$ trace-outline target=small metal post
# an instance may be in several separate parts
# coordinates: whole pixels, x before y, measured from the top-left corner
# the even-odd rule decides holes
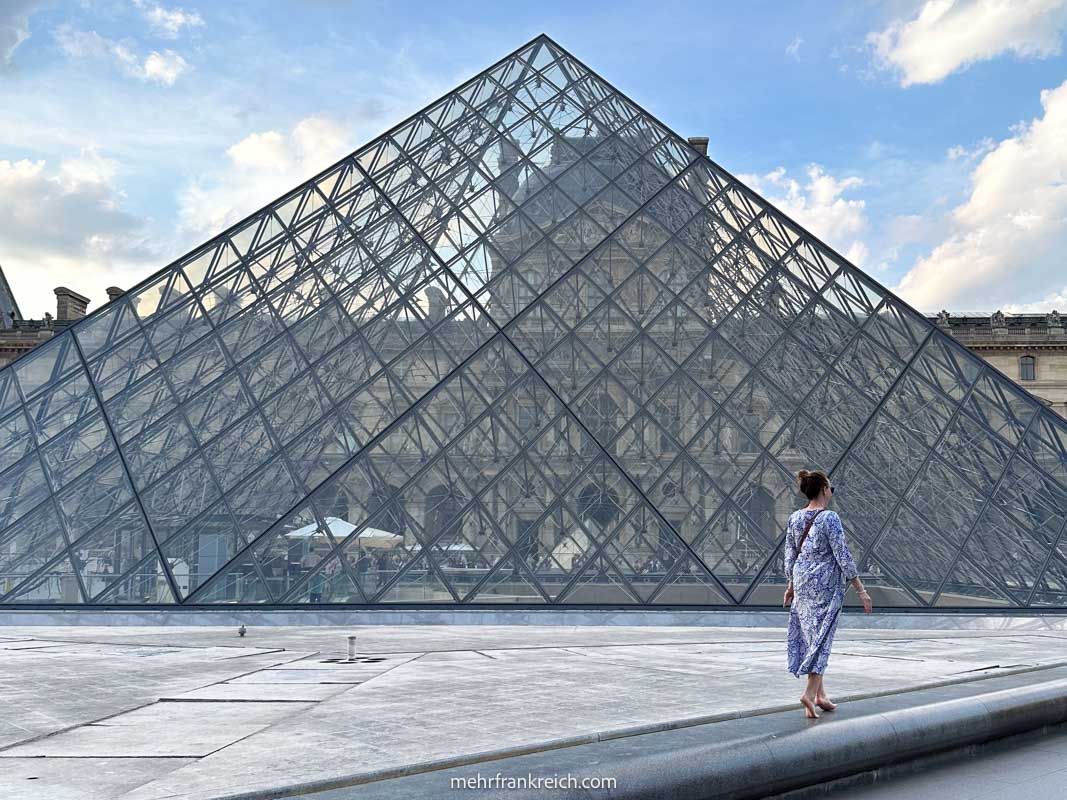
[[[356,659],[356,635],[348,635],[348,660],[352,661]]]

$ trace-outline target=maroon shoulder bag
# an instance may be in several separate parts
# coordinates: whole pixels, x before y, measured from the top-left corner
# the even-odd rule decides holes
[[[797,558],[799,556],[804,543],[816,519],[822,514],[825,509],[817,511],[809,520],[796,547]]]

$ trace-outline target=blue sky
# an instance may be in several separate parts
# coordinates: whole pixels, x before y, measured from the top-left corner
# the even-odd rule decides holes
[[[635,2],[449,3],[205,0],[0,0],[0,260],[27,317],[53,308],[52,286],[64,284],[102,303],[107,285],[129,286],[447,91],[542,31],[547,33],[679,133],[710,137],[709,154],[922,310],[1067,310],[1067,62],[1063,53],[1067,0],[931,0],[875,2]]]

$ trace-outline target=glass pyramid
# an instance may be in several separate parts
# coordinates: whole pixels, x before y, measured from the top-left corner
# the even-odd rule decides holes
[[[17,605],[236,604],[513,604],[576,606],[779,606],[783,581],[781,543],[785,518],[799,503],[791,474],[801,467],[829,469],[852,549],[880,608],[1067,606],[1067,424],[709,160],[544,35],[403,123],[0,372],[0,603]]]

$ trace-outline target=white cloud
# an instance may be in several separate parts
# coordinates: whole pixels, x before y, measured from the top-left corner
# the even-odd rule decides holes
[[[793,40],[785,49],[785,54],[790,57],[799,60],[799,50],[804,41],[803,37],[797,36]]]
[[[968,148],[962,145],[957,145],[949,148],[946,154],[950,160],[961,160],[965,162],[970,162],[984,155],[992,150],[996,147],[996,141],[990,137],[986,137],[971,148]]]
[[[291,167],[289,150],[290,144],[288,138],[275,131],[268,131],[263,133],[254,133],[229,148],[226,152],[233,164],[241,169],[254,170],[286,171]]]
[[[741,180],[767,197],[774,205],[826,242],[843,253],[855,264],[862,265],[869,253],[867,246],[859,238],[869,227],[864,201],[860,199],[847,199],[844,194],[862,185],[862,179],[855,176],[839,179],[826,173],[820,165],[812,164],[807,169],[806,183],[788,177],[784,168],[779,168],[763,176],[749,175],[739,176]]]
[[[1067,81],[1057,88],[1041,92],[1043,116],[1015,127],[1014,133],[985,154],[972,172],[970,196],[948,216],[949,229],[927,255],[918,259],[896,290],[920,309],[961,308],[986,310],[1015,303],[1034,307],[1063,296],[1065,279],[1064,254],[1067,250]]]
[[[171,87],[187,67],[187,63],[179,54],[169,49],[161,53],[154,51],[142,59],[129,44],[108,39],[95,32],[78,31],[67,27],[61,27],[55,33],[56,42],[62,52],[72,59],[93,59],[111,62],[125,74],[145,82],[154,82]]]
[[[10,64],[15,51],[30,35],[29,26],[29,19],[31,15],[41,4],[38,0],[5,0],[0,5],[0,66]]]
[[[154,31],[159,35],[165,38],[175,39],[180,35],[183,28],[189,28],[200,27],[204,25],[204,20],[197,11],[187,11],[181,8],[173,8],[169,9],[159,5],[148,3],[143,0],[134,0],[136,6],[140,9]]]
[[[207,175],[187,185],[178,195],[182,231],[202,236],[213,235],[319,172],[352,150],[351,132],[336,120],[323,116],[312,116],[301,120],[287,135],[274,130],[252,133],[226,150],[229,166],[213,170]]]
[[[178,54],[168,49],[161,53],[154,51],[149,54],[142,65],[143,80],[157,82],[171,87],[188,66],[186,61]]]
[[[937,83],[952,73],[1010,51],[1020,57],[1046,57],[1060,53],[1062,35],[1067,25],[1067,0],[927,0],[913,20],[894,20],[886,29],[868,35],[867,40],[879,65],[899,72],[901,86]]]
[[[46,311],[54,314],[53,286],[66,285],[93,298],[95,303],[104,302],[106,286],[129,284],[149,273],[156,256],[147,235],[145,221],[123,211],[124,196],[115,181],[120,166],[91,147],[65,159],[54,166],[45,161],[0,161],[0,216],[5,222],[0,228],[0,261],[25,316],[40,318]]]
[[[1062,314],[1067,307],[1067,286],[1052,293],[1035,302],[1019,304],[1006,303],[1001,308],[1007,313],[1021,314],[1046,313],[1052,310],[1059,310]]]

